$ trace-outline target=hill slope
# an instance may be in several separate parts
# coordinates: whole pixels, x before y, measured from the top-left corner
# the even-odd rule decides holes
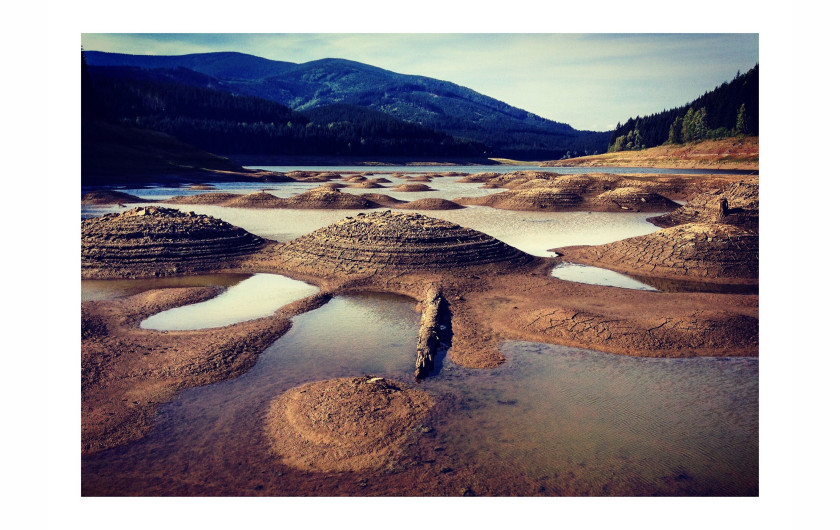
[[[609,132],[578,131],[568,125],[545,119],[456,84],[421,76],[401,74],[357,62],[340,59],[325,59],[298,64],[269,60],[239,53],[214,53],[177,56],[138,56],[97,52],[85,52],[90,64],[102,66],[131,66],[148,69],[183,68],[212,77],[212,87],[236,94],[254,96],[279,103],[295,110],[308,110],[331,104],[342,103],[367,107],[405,121],[426,126],[464,140],[483,143],[489,149],[487,156],[502,156],[534,159],[559,158],[567,153],[605,152],[608,142]]]

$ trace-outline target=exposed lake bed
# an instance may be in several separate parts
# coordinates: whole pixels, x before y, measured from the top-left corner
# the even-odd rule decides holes
[[[223,266],[225,274],[283,274],[317,284],[326,296],[262,319],[276,320],[242,368],[223,370],[216,380],[176,385],[177,391],[144,412],[145,428],[83,457],[83,494],[91,495],[758,495],[757,296],[675,292],[637,292],[614,284],[590,285],[551,277],[560,260],[548,249],[579,245],[601,245],[657,232],[648,212],[517,211],[475,206],[454,210],[423,211],[421,217],[384,216],[384,210],[260,209],[213,205],[169,205],[181,212],[212,216],[267,240],[266,247]],[[272,447],[264,419],[274,398],[308,383],[361,377],[374,382],[395,381],[382,392],[400,393],[403,384],[423,390],[434,403],[425,419],[404,423],[406,432],[376,467],[329,472],[288,467]],[[406,237],[441,242],[441,246],[418,247],[405,263],[419,264],[418,257],[460,251],[434,230],[449,229],[449,223],[486,234],[517,252],[476,240],[477,249],[490,249],[502,262],[482,265],[474,260],[489,250],[454,258],[455,268],[434,258],[420,270],[403,264],[399,251],[374,263],[392,232],[357,246],[370,257],[351,257],[349,243],[329,244],[308,258],[290,256],[288,242],[340,223],[383,223],[387,230],[404,219],[410,224],[393,249],[412,248]],[[443,343],[434,375],[416,384],[412,377],[419,314],[414,309],[428,283],[440,283],[452,314],[452,344]],[[92,304],[117,303],[112,313],[90,310],[104,321],[114,317],[139,346],[156,331],[131,328],[140,321],[120,316],[165,298],[166,289],[137,294],[134,301],[114,295],[89,296]],[[384,192],[396,198],[485,196],[500,191],[450,175],[431,177],[428,192]],[[261,185],[278,198],[289,198],[319,186],[316,182]],[[144,199],[167,199],[172,189],[125,190]],[[218,296],[216,287],[186,289],[183,296]],[[207,331],[218,339],[251,322]],[[306,251],[345,236],[337,233],[310,243]],[[82,216],[97,216],[104,206],[87,206]],[[236,192],[222,182],[207,192]],[[423,217],[435,229],[410,225]],[[162,344],[176,354],[183,342]],[[365,188],[341,189],[347,195],[365,192]],[[365,403],[350,396],[342,407]],[[237,188],[246,194],[256,189],[251,185]],[[458,242],[478,237],[459,233]],[[406,180],[389,174],[394,186]],[[183,298],[166,304],[182,306]]]

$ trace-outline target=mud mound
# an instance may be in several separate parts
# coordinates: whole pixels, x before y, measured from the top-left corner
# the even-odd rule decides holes
[[[594,202],[606,205],[614,205],[618,208],[623,210],[646,211],[663,211],[679,208],[679,204],[652,191],[635,187],[624,187],[613,190],[607,191],[597,196]]]
[[[365,177],[361,175],[351,175],[344,177],[340,180],[342,180],[349,183],[362,183],[367,181],[368,179]]]
[[[549,188],[538,188],[536,189],[512,190],[481,197],[462,198],[456,199],[457,203],[464,205],[475,205],[488,206],[501,209],[527,211],[561,211],[574,208],[583,203],[583,197],[573,192]]]
[[[370,182],[380,184],[388,184],[392,182],[392,181],[387,178],[383,177],[377,177],[369,180]]]
[[[243,195],[238,195],[234,198],[226,202],[224,206],[239,208],[275,208],[282,207],[284,202],[283,199],[269,193],[261,192]]]
[[[382,206],[389,207],[405,204],[407,201],[397,199],[385,194],[377,193],[364,193],[359,195],[361,197],[365,199],[376,203]]]
[[[570,261],[596,265],[632,274],[647,276],[719,283],[756,283],[758,279],[758,236],[754,233],[732,225],[691,223],[664,229],[648,235],[631,238],[604,245],[569,247],[556,250]]]
[[[424,184],[420,183],[407,183],[394,187],[390,188],[394,191],[403,192],[414,192],[435,191],[434,189]]]
[[[81,224],[82,277],[148,277],[205,270],[218,269],[226,260],[256,251],[263,243],[262,239],[244,230],[212,217],[181,212],[173,209],[153,207],[140,207],[119,214],[110,214],[103,217],[84,220]]]
[[[463,183],[482,183],[486,182],[491,179],[498,177],[501,174],[492,172],[484,172],[482,173],[470,174],[463,177],[457,180],[456,182]]]
[[[330,380],[306,384],[287,391],[272,402],[266,417],[265,431],[273,451],[279,455],[285,465],[308,471],[330,472],[353,471],[382,467],[397,459],[408,442],[421,432],[422,424],[434,404],[433,399],[424,392],[400,382],[374,377],[361,377]]]
[[[364,272],[422,270],[454,268],[492,263],[513,262],[521,263],[530,260],[528,255],[486,234],[445,221],[413,213],[394,213],[387,211],[359,215],[348,218],[291,241],[282,247],[278,259],[282,265],[308,273],[322,276],[337,273],[351,274]]]
[[[350,187],[355,188],[364,188],[366,189],[381,188],[385,187],[380,184],[370,181],[365,181],[361,182],[350,184]]]
[[[336,190],[342,188],[349,186],[348,185],[344,183],[332,182],[327,182],[325,183],[320,185],[319,188],[331,190]]]
[[[216,189],[215,186],[206,184],[197,184],[188,187],[189,190],[202,191],[204,191]]]
[[[299,171],[293,171],[285,174],[286,176],[296,181],[303,182],[325,182],[336,179],[340,177],[339,173],[329,172]]]
[[[281,207],[285,208],[306,209],[361,209],[378,208],[380,205],[359,196],[319,187],[283,200]]]
[[[110,190],[90,191],[81,197],[81,203],[87,205],[100,205],[149,202],[156,202],[156,201],[141,198],[127,193]]]
[[[404,177],[404,180],[408,182],[422,182],[427,183],[432,181],[433,176],[429,175],[416,175]]]
[[[438,198],[425,198],[403,204],[397,207],[402,209],[413,210],[448,210],[465,208],[461,205],[449,200]]]
[[[161,202],[172,204],[184,204],[207,205],[211,205],[222,204],[237,198],[241,196],[233,193],[215,192],[210,193],[206,193],[182,196],[176,196]]]
[[[647,219],[652,223],[661,227],[670,227],[687,223],[723,223],[741,227],[745,229],[757,232],[759,221],[759,188],[758,177],[731,183],[719,190],[702,193],[678,209],[667,214]]]

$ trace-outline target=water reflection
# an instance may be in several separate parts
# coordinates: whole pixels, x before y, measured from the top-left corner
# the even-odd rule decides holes
[[[597,285],[610,286],[630,289],[656,291],[657,289],[651,286],[636,280],[630,277],[611,270],[586,265],[571,263],[562,263],[552,270],[552,276],[562,280]]]
[[[192,330],[226,326],[240,322],[269,316],[282,306],[318,292],[318,288],[309,284],[283,276],[274,274],[256,274],[231,287],[215,298],[198,303],[170,309],[151,316],[140,323],[140,328],[159,330]]]

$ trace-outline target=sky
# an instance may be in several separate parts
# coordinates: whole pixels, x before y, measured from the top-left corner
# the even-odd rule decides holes
[[[221,51],[238,51],[274,60],[300,63],[325,58],[342,58],[361,62],[400,73],[426,76],[456,83],[546,118],[568,124],[579,130],[612,130],[618,122],[683,105],[735,76],[738,71],[745,72],[759,62],[759,33],[685,33],[679,34],[555,33],[234,33],[82,33],[83,49],[134,54],[174,55]]]

